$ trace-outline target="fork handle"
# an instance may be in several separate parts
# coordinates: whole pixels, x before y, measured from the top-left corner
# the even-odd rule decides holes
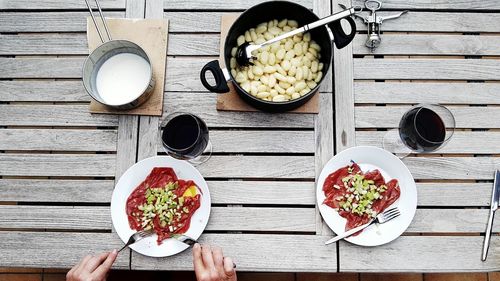
[[[129,246],[130,244],[127,243],[127,244],[122,247],[122,248],[118,250],[118,254],[120,252]]]
[[[485,236],[482,253],[482,261],[485,261],[487,257],[489,247],[491,236],[492,227],[493,223],[494,215],[495,214],[494,211],[490,210],[490,214],[489,217],[486,231]]]
[[[357,232],[362,230],[366,228],[375,222],[375,220],[372,220],[372,221],[366,224],[359,226],[341,234],[325,242],[325,246],[326,245],[336,242],[340,240],[348,237],[356,233]]]

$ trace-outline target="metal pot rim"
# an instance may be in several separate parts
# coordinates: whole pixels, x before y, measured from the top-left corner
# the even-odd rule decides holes
[[[85,89],[88,94],[96,101],[106,106],[118,108],[132,103],[137,100],[142,96],[145,95],[151,81],[153,78],[153,69],[150,57],[144,49],[137,44],[131,41],[122,39],[117,39],[115,40],[110,40],[103,43],[96,48],[85,58],[84,63],[82,69],[82,81],[86,80],[85,79],[85,67],[90,60],[91,55],[95,52],[102,48],[107,44],[111,42],[123,42],[133,45],[137,48],[144,52],[148,62],[150,71],[149,80],[150,82],[146,84],[140,95],[130,101],[125,102],[120,104],[115,104],[111,105],[106,103],[100,99],[96,98],[92,90],[87,87],[86,83],[83,83]]]

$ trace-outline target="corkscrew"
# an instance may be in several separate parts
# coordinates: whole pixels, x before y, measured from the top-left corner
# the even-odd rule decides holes
[[[367,39],[364,45],[372,50],[372,51],[380,45],[382,40],[381,37],[381,26],[383,21],[399,18],[399,17],[408,12],[408,10],[403,11],[397,14],[386,16],[381,16],[377,15],[377,11],[381,9],[382,5],[382,2],[375,0],[366,0],[365,3],[365,8],[371,11],[370,15],[366,16],[363,16],[359,13],[355,13],[354,16],[359,18],[363,20],[368,26]],[[344,5],[340,4],[341,7],[345,8]]]

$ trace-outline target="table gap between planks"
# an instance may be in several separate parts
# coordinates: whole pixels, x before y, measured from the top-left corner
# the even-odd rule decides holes
[[[417,181],[418,197],[418,208],[414,220],[404,235],[392,243],[371,249],[357,247],[345,242],[339,244],[339,271],[488,271],[500,269],[500,248],[499,227],[495,227],[487,262],[481,262],[480,258],[489,207],[494,170],[500,168],[500,101],[500,32],[500,3],[496,1],[458,1],[384,0],[381,14],[392,14],[407,8],[410,12],[395,20],[384,22],[383,26],[382,45],[373,52],[363,46],[366,35],[366,25],[357,19],[359,34],[348,48],[337,53],[335,58],[354,68],[338,76],[335,71],[336,152],[355,145],[370,145],[382,147],[382,139],[388,129],[397,128],[401,116],[410,106],[420,103],[441,103],[449,107],[455,116],[457,129],[449,144],[435,153],[408,157],[404,161]],[[354,0],[355,4],[362,5],[364,1]]]
[[[11,267],[69,268],[83,255],[118,247],[122,244],[112,228],[109,204],[115,180],[133,163],[144,158],[163,153],[158,145],[157,132],[159,117],[92,115],[88,113],[89,99],[81,84],[81,66],[88,52],[85,33],[87,12],[84,2],[56,0],[51,1],[4,1],[0,3],[0,149],[0,233],[1,265]],[[321,113],[316,115],[216,112],[215,95],[203,89],[197,78],[202,65],[217,56],[221,16],[223,12],[239,12],[261,1],[236,1],[229,10],[225,1],[186,1],[129,0],[125,1],[100,1],[107,17],[166,18],[170,20],[170,28],[164,113],[182,110],[200,115],[210,127],[214,153],[210,161],[199,167],[209,184],[213,200],[212,214],[206,232],[199,241],[221,245],[227,254],[236,257],[239,270],[270,271],[337,271],[336,246],[324,247],[325,237],[320,237],[322,225],[315,207],[314,181],[323,165],[333,154],[333,115],[332,74],[328,76],[321,93]],[[127,251],[120,255],[115,268],[180,270],[192,270],[189,250],[172,258],[152,259]],[[323,16],[331,12],[330,1],[307,0],[300,2]]]

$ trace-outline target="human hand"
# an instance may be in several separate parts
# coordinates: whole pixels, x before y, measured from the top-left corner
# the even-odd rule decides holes
[[[87,255],[76,265],[67,273],[66,278],[67,281],[85,281],[89,280],[96,281],[102,281],[106,280],[107,273],[108,273],[118,254],[116,250],[112,250],[114,251],[107,253],[103,253],[97,256]]]
[[[221,247],[212,247],[209,245],[200,246],[199,244],[195,244],[193,248],[193,261],[196,277],[198,281],[236,281],[237,279],[236,272],[234,268],[234,263],[230,257],[224,257]]]

